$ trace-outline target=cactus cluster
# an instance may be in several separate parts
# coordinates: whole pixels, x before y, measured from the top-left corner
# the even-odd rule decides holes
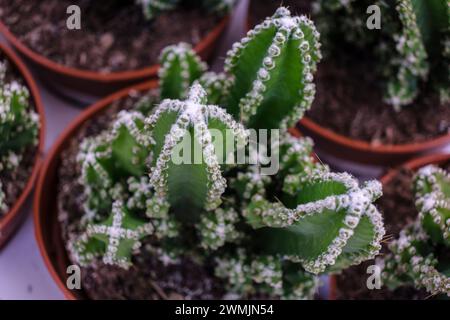
[[[182,5],[188,5],[186,4],[197,6],[205,9],[209,12],[221,14],[225,14],[229,12],[233,7],[237,0],[196,0],[192,1],[180,0],[136,0],[136,3],[141,6],[145,17],[150,20],[162,12],[174,9]]]
[[[431,165],[419,170],[414,180],[415,203],[419,214],[416,221],[401,231],[399,238],[390,244],[389,248],[391,252],[384,258],[377,261],[383,268],[382,279],[391,289],[404,285],[412,285],[419,289],[425,289],[431,295],[445,294],[450,297],[450,174],[437,166]]]
[[[446,0],[393,0],[361,1],[317,0],[315,9],[319,22],[319,28],[325,32],[327,40],[332,44],[345,41],[375,54],[376,64],[381,76],[386,78],[385,95],[385,101],[397,109],[412,104],[426,87],[439,93],[441,98],[441,103],[449,103],[450,89],[450,2]],[[366,11],[370,5],[377,5],[381,10],[381,30],[370,30],[365,26],[368,18]]]
[[[334,173],[312,157],[312,141],[308,138],[294,138],[286,130],[309,108],[314,97],[313,75],[321,56],[319,34],[310,20],[305,17],[293,17],[286,8],[281,7],[232,48],[228,54],[224,73],[206,72],[206,66],[186,44],[168,47],[161,53],[160,87],[161,102],[148,114],[135,110],[121,111],[109,129],[97,136],[86,138],[80,147],[78,158],[82,171],[79,182],[84,186],[85,212],[79,237],[68,242],[72,258],[84,266],[99,258],[105,263],[129,268],[135,254],[142,254],[141,239],[151,236],[155,252],[164,263],[174,263],[183,254],[214,266],[214,274],[223,280],[229,293],[244,297],[263,296],[300,299],[312,297],[318,286],[318,274],[342,269],[373,257],[379,252],[384,230],[382,218],[373,203],[381,194],[381,185],[374,180],[360,187],[356,179],[345,173]],[[260,164],[240,163],[228,160],[253,143],[251,129],[279,129],[281,139],[271,139],[268,148],[279,158],[279,169],[277,175],[263,175]],[[234,145],[231,152],[224,151],[228,145]],[[224,139],[217,139],[217,132],[223,133]],[[188,161],[177,163],[178,156]],[[270,130],[272,138],[278,136]]]
[[[8,171],[14,171],[19,165],[22,159],[24,150],[28,147],[37,144],[38,140],[38,135],[39,121],[38,116],[30,106],[29,99],[29,92],[27,88],[16,81],[7,79],[8,63],[5,61],[0,61],[0,136],[2,137],[0,141],[0,178],[3,172]],[[0,216],[7,212],[8,208],[5,191],[0,180]]]

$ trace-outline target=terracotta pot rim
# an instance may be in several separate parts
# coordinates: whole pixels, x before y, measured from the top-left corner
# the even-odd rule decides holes
[[[415,171],[420,168],[427,165],[432,164],[441,164],[447,161],[450,161],[450,154],[443,153],[434,154],[420,157],[418,157],[406,162],[402,165],[396,169],[390,170],[384,175],[382,177],[380,180],[383,186],[389,183],[393,179],[400,169],[404,168],[405,169]]]
[[[298,122],[306,128],[326,140],[332,141],[335,144],[344,146],[347,148],[363,152],[367,152],[383,154],[396,154],[415,153],[419,153],[423,151],[437,148],[447,143],[450,143],[450,133],[421,142],[393,145],[386,144],[384,145],[372,145],[365,141],[357,139],[353,139],[343,135],[336,133],[330,129],[323,127],[307,117],[305,117]]]
[[[45,118],[45,114],[40,95],[36,85],[31,74],[28,70],[25,65],[16,54],[9,48],[3,44],[0,43],[0,50],[12,64],[23,78],[25,84],[29,90],[33,101],[35,109],[39,116],[40,127],[39,130],[39,140],[35,159],[32,170],[30,174],[27,182],[19,197],[6,214],[0,218],[0,230],[7,230],[16,220],[20,218],[20,209],[28,197],[32,190],[40,168],[44,152],[45,136],[46,125]]]
[[[440,153],[426,156],[418,157],[406,162],[395,169],[390,170],[380,178],[380,182],[382,183],[383,187],[390,183],[392,179],[396,176],[399,170],[403,168],[414,171],[424,166],[431,164],[441,164],[445,162],[450,161],[450,154]],[[337,284],[337,280],[336,275],[331,275],[329,280],[330,290],[330,300],[336,300]]]
[[[45,264],[52,277],[67,299],[75,300],[77,298],[71,291],[67,289],[63,280],[60,276],[56,269],[55,264],[50,257],[44,241],[43,230],[40,217],[45,213],[40,210],[42,201],[43,202],[50,197],[45,193],[44,186],[49,172],[53,170],[53,161],[58,158],[65,147],[65,143],[71,140],[82,125],[87,121],[103,112],[115,101],[124,98],[134,91],[144,91],[150,89],[154,89],[158,87],[158,80],[150,80],[150,81],[129,87],[121,90],[100,100],[89,107],[85,110],[72,121],[59,136],[53,145],[44,162],[38,178],[34,200],[34,214],[33,214],[35,229],[35,235],[39,249]]]
[[[36,52],[24,44],[9,30],[7,26],[0,21],[0,31],[12,45],[15,48],[22,54],[35,63],[58,74],[63,74],[67,76],[87,80],[91,80],[106,83],[118,81],[128,81],[146,77],[150,78],[156,76],[159,66],[157,63],[149,67],[132,70],[107,73],[103,73],[94,71],[79,69],[71,67],[55,62]],[[194,48],[195,51],[200,54],[212,45],[212,44],[220,35],[225,29],[230,19],[229,14],[221,19],[215,27],[204,36],[201,40]]]

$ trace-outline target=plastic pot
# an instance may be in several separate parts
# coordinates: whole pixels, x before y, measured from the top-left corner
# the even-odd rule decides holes
[[[38,89],[31,75],[31,74],[20,59],[12,50],[0,43],[0,50],[9,62],[11,67],[15,68],[22,77],[30,93],[30,95],[36,110],[40,118],[40,125],[38,149],[31,173],[30,174],[27,182],[21,194],[6,214],[0,218],[0,249],[5,245],[24,220],[26,211],[20,210],[31,192],[41,164],[41,161],[44,150],[45,132],[45,115]]]

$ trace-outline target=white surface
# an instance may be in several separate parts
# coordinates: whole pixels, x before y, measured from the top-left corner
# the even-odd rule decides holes
[[[34,225],[32,217],[31,196],[23,210],[28,211],[28,216],[26,221],[4,249],[0,253],[0,299],[64,299],[63,295],[53,281],[42,260],[34,235]],[[35,77],[38,84],[45,109],[47,126],[46,141],[46,150],[47,152],[58,136],[74,117],[82,111],[77,106],[54,95]],[[225,54],[231,43],[241,38],[246,20],[243,16],[248,0],[243,0],[234,17],[218,51],[218,57],[213,64],[213,69],[220,69]],[[0,35],[0,41],[5,41]]]

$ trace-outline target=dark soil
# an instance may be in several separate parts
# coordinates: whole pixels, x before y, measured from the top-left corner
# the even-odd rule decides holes
[[[140,5],[134,5],[134,1],[101,1],[81,0],[77,1],[63,0],[32,1],[26,0],[0,0],[0,19],[26,46],[53,61],[69,67],[106,73],[138,69],[148,67],[156,63],[161,50],[168,45],[184,41],[196,45],[210,31],[216,26],[220,18],[197,9],[187,7],[164,13],[151,21],[145,20]],[[66,12],[67,6],[77,4],[81,9],[81,30],[69,30],[66,26],[66,21],[69,16]]]
[[[96,299],[218,299],[223,297],[224,293],[221,281],[213,276],[211,271],[208,267],[200,266],[187,257],[183,258],[178,264],[166,266],[161,263],[159,259],[150,253],[149,247],[157,245],[150,239],[145,239],[140,254],[134,257],[133,266],[128,271],[114,266],[108,266],[98,261],[86,268],[82,268],[82,287],[89,298]],[[103,115],[92,119],[84,125],[70,143],[68,147],[61,155],[61,164],[59,172],[58,195],[57,195],[59,219],[62,227],[62,235],[65,242],[69,239],[79,234],[79,221],[84,213],[81,196],[83,191],[82,187],[78,182],[81,170],[76,160],[80,142],[86,137],[98,134],[108,126],[119,109],[130,108],[136,101],[138,97],[131,97],[115,103]]]
[[[426,141],[450,133],[450,104],[441,105],[437,95],[425,94],[416,101],[413,105],[404,107],[398,112],[391,106],[382,102],[382,89],[376,85],[380,82],[373,68],[362,55],[349,52],[347,56],[341,59],[334,57],[320,63],[316,77],[317,91],[316,98],[311,110],[307,112],[307,116],[317,123],[339,134],[355,139],[366,141],[373,145],[388,144],[402,144]]]
[[[37,146],[30,146],[23,151],[21,160],[18,167],[12,171],[0,171],[0,180],[2,183],[2,189],[6,197],[5,201],[10,209],[20,196],[28,181],[36,160],[36,157],[38,150]],[[12,81],[16,81],[24,86],[25,83],[21,76],[11,63],[8,63],[7,71],[5,77],[5,82],[8,83]],[[35,108],[33,99],[30,93],[29,104],[30,108]],[[7,61],[5,56],[0,52],[0,61]],[[2,215],[0,211],[0,219]]]
[[[386,232],[386,241],[382,250],[382,254],[387,252],[387,247],[388,242],[398,237],[399,232],[409,223],[413,221],[417,215],[417,211],[415,207],[412,189],[412,179],[414,175],[413,171],[401,170],[398,174],[383,190],[383,197],[379,200],[377,204],[384,217]],[[379,290],[371,290],[367,289],[366,282],[368,275],[366,272],[368,266],[374,264],[374,260],[349,268],[337,277],[337,299],[385,299],[392,300],[415,299],[424,299],[430,296],[425,290],[417,290],[412,287],[401,287],[392,292],[384,287]]]
[[[253,26],[263,21],[267,16],[272,16],[278,7],[284,6],[290,9],[292,14],[304,14],[309,15],[311,11],[311,4],[314,0],[251,0],[249,11],[250,19],[249,24]]]

